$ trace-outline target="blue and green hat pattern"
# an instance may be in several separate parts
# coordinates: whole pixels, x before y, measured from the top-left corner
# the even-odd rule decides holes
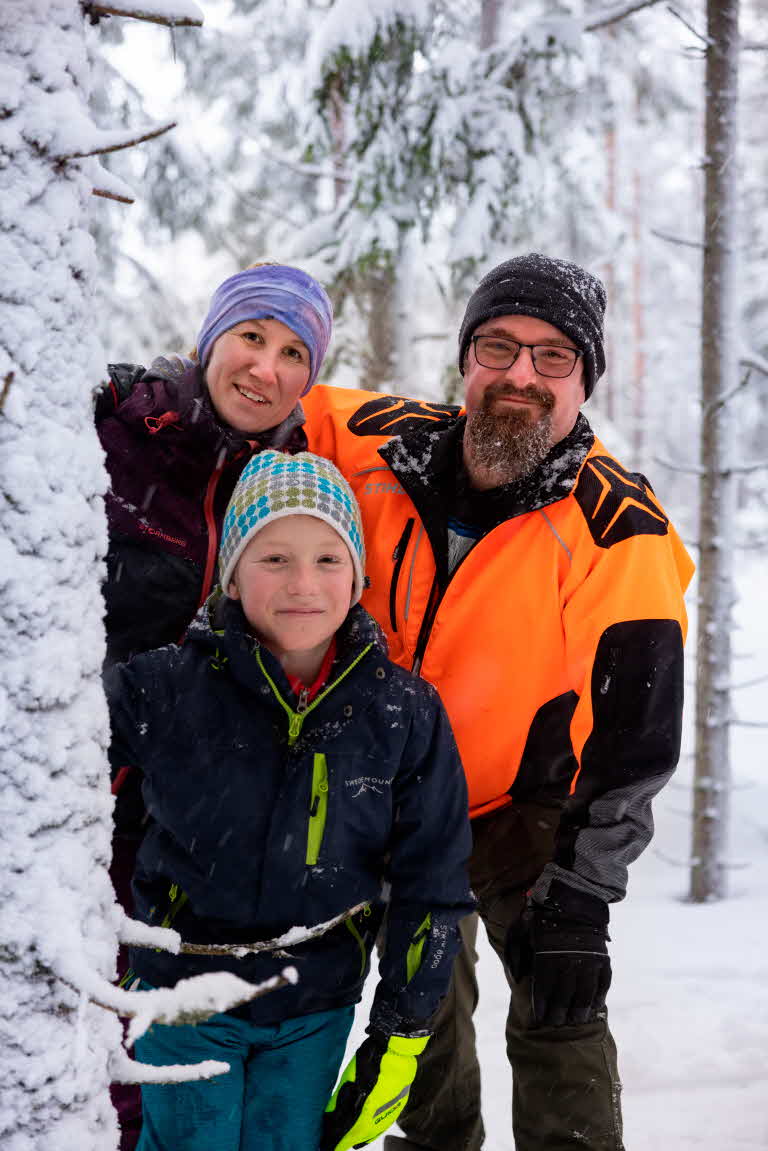
[[[233,493],[224,519],[219,555],[220,584],[226,593],[240,555],[252,537],[269,522],[290,515],[311,515],[324,521],[337,531],[346,543],[352,558],[354,570],[353,604],[361,598],[364,581],[365,555],[363,531],[359,507],[350,486],[338,470],[329,460],[307,452],[289,455],[272,450],[265,450],[251,459],[241,474]]]

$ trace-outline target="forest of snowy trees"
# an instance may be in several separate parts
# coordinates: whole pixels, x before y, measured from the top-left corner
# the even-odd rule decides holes
[[[221,278],[263,257],[296,262],[328,285],[338,316],[325,380],[438,400],[460,400],[455,337],[467,297],[483,271],[513,253],[537,250],[577,261],[601,274],[608,291],[607,371],[586,413],[626,464],[650,475],[699,563],[698,638],[689,673],[697,685],[693,818],[684,855],[694,901],[727,897],[731,735],[735,724],[764,725],[764,716],[742,713],[731,638],[735,572],[768,550],[768,156],[764,118],[768,53],[768,1],[637,0],[204,0],[202,13],[191,0],[3,0],[0,37],[0,806],[3,824],[0,917],[2,981],[0,1141],[11,1151],[114,1151],[118,1139],[106,1089],[110,1079],[130,1078],[118,1020],[139,1010],[111,985],[117,943],[137,931],[114,906],[108,874],[111,802],[105,765],[107,719],[98,677],[105,644],[99,611],[106,478],[91,420],[92,393],[109,362],[189,349],[211,290]],[[146,1006],[140,1023],[220,1009],[252,993],[233,981]],[[145,945],[178,947],[178,937],[141,936]]]

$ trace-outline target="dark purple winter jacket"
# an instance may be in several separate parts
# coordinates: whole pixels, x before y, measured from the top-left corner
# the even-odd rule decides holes
[[[209,399],[198,363],[182,357],[157,358],[148,370],[134,364],[109,365],[110,381],[97,396],[96,421],[111,481],[106,500],[109,534],[105,596],[108,663],[125,660],[137,653],[178,641],[215,582],[216,562],[222,520],[236,481],[251,455],[269,445],[292,453],[306,448],[300,405],[282,424],[251,441],[218,421]]]

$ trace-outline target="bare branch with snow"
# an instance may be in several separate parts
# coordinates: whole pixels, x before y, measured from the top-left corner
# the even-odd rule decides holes
[[[332,919],[309,928],[302,926],[293,927],[281,936],[268,940],[259,941],[248,944],[195,944],[181,942],[180,954],[188,954],[214,956],[231,956],[242,958],[249,954],[269,951],[279,957],[290,958],[284,949],[296,946],[321,936],[367,907],[367,903],[363,902],[345,911]]]
[[[711,44],[711,39],[696,29],[683,15],[670,5],[667,5],[667,11],[678,20],[705,46]]]
[[[638,11],[656,5],[661,0],[633,0],[633,2],[616,4],[607,7],[600,13],[594,15],[589,23],[584,25],[584,31],[590,32],[598,30],[623,20]]]
[[[126,1041],[130,1045],[153,1024],[178,1025],[200,1022],[212,1014],[225,1012],[287,985],[297,983],[298,975],[294,968],[288,966],[281,973],[259,984],[252,984],[229,972],[208,973],[181,980],[173,987],[134,992],[115,986],[81,961],[80,957],[63,951],[54,956],[51,966],[59,978],[75,991],[97,1006],[131,1020]]]
[[[654,462],[669,470],[675,472],[700,476],[704,474],[703,470],[700,466],[694,465],[678,465],[657,454],[653,456]]]
[[[228,1072],[230,1068],[229,1063],[213,1060],[206,1060],[196,1064],[180,1065],[152,1065],[138,1062],[130,1058],[123,1049],[119,1048],[111,1057],[109,1065],[111,1082],[126,1084],[170,1084],[206,1080]]]
[[[203,14],[197,5],[189,0],[142,0],[138,3],[122,3],[118,0],[110,0],[106,3],[84,1],[82,5],[84,14],[90,18],[92,23],[97,23],[102,16],[116,16],[135,19],[171,27],[200,27],[203,23]]]
[[[748,385],[752,369],[748,369],[738,382],[730,389],[722,395],[717,397],[717,399],[706,404],[702,405],[702,412],[705,419],[726,405]]]
[[[92,194],[114,200],[121,203],[131,204],[135,200],[133,189],[123,180],[114,173],[104,168],[94,159],[93,164],[93,185]]]
[[[740,364],[745,367],[755,370],[768,377],[768,360],[751,353],[740,358]]]
[[[650,233],[661,239],[671,243],[692,248],[703,249],[704,244],[700,241],[691,240],[680,237],[678,237],[658,229],[651,228]]]
[[[99,135],[110,138],[112,142],[99,144],[86,150],[76,151],[55,155],[56,161],[62,163],[75,159],[101,155],[125,149],[156,138],[176,127],[176,122],[172,122],[138,135],[131,133],[99,133]]]

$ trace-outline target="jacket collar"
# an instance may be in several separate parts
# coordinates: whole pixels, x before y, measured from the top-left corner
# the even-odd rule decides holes
[[[272,693],[255,656],[258,651],[262,666],[287,702],[293,698],[291,688],[280,663],[250,632],[240,603],[224,595],[220,589],[216,589],[199,611],[188,630],[185,642],[197,645],[209,653],[212,665],[222,670],[226,667],[244,686],[263,694]],[[333,683],[370,649],[380,662],[388,665],[386,641],[382,631],[372,617],[358,604],[351,609],[336,636],[336,656],[327,682]]]
[[[379,453],[396,476],[416,507],[430,539],[436,560],[438,577],[443,583],[447,581],[447,520],[458,484],[468,483],[463,469],[462,446],[467,416],[461,416],[454,424],[443,430],[423,429],[401,437],[394,437],[379,449]],[[494,489],[483,497],[491,505],[489,518],[485,525],[487,531],[509,519],[538,510],[565,498],[573,489],[584,461],[594,443],[594,434],[585,416],[580,412],[572,431],[554,446],[533,472],[521,479]]]

